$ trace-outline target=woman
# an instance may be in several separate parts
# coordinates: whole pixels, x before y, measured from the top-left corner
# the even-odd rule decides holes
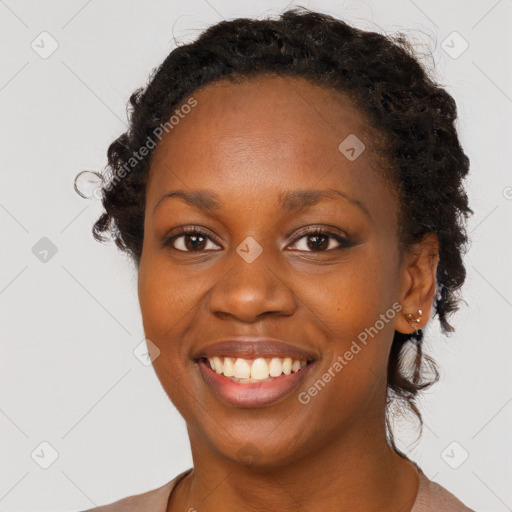
[[[195,42],[174,49],[152,76],[148,85],[131,95],[130,128],[108,148],[109,173],[101,190],[105,211],[92,230],[99,241],[110,231],[119,247],[131,256],[138,271],[138,293],[149,353],[162,386],[187,423],[194,466],[158,489],[101,507],[104,511],[332,510],[414,512],[471,510],[444,488],[430,481],[418,466],[396,448],[390,426],[390,406],[397,401],[409,406],[422,421],[414,400],[420,391],[438,380],[436,365],[422,352],[423,328],[436,315],[444,331],[453,330],[446,318],[457,309],[456,293],[466,277],[462,258],[467,241],[464,222],[471,212],[462,183],[470,167],[455,130],[456,106],[452,97],[429,78],[405,40],[359,30],[326,15],[295,8],[272,20],[237,19],[211,26]]]

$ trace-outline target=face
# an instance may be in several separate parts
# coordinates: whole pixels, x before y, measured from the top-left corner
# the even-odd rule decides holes
[[[398,251],[397,206],[394,191],[375,168],[365,129],[365,119],[343,95],[295,78],[262,77],[236,84],[225,82],[210,85],[192,94],[198,104],[174,126],[155,148],[147,187],[143,250],[139,268],[138,289],[145,334],[160,351],[153,364],[162,386],[187,423],[193,450],[236,460],[248,446],[255,450],[261,463],[282,465],[335,442],[341,435],[366,436],[382,428],[385,400],[387,363],[397,316],[396,305],[403,283]],[[245,338],[276,338],[310,354],[313,360],[294,389],[278,399],[259,405],[228,402],[205,381],[201,367],[193,357],[219,340]],[[367,146],[357,158],[337,148],[352,133]],[[192,195],[197,201],[187,201],[181,196],[163,197],[176,189]],[[210,196],[198,203],[199,191]],[[182,233],[183,227],[194,232]]]

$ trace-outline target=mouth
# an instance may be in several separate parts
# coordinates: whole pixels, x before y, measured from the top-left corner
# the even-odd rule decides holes
[[[214,356],[212,357],[200,357],[194,360],[198,367],[205,383],[225,402],[232,406],[246,408],[267,406],[280,401],[293,392],[301,383],[316,361],[312,359],[294,359],[290,357],[263,357],[247,358],[223,356]]]
[[[234,382],[245,384],[260,382],[268,382],[283,375],[289,375],[297,372],[314,361],[308,360],[293,359],[290,357],[278,357],[268,358],[260,357],[251,359],[236,357],[213,356],[213,357],[204,357],[200,359],[204,364],[208,363],[211,369],[218,374],[228,378]]]

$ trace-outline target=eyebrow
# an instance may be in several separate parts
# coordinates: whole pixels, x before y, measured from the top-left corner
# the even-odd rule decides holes
[[[330,188],[332,189],[314,190],[299,190],[283,192],[279,194],[279,205],[286,213],[295,213],[306,209],[316,204],[325,199],[332,199],[341,198],[361,209],[371,219],[369,211],[362,202],[354,198],[339,190]],[[154,214],[163,201],[172,198],[179,198],[189,205],[207,211],[216,211],[221,209],[222,205],[219,195],[212,191],[206,190],[198,190],[190,192],[181,189],[168,192],[161,197],[156,204],[153,210]]]

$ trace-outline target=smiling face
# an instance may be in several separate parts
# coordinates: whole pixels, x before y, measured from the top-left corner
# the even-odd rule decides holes
[[[207,86],[193,94],[198,103],[160,142],[154,152],[147,188],[143,250],[139,268],[139,297],[145,333],[161,352],[152,364],[166,392],[187,423],[193,452],[236,460],[249,443],[255,447],[260,463],[280,465],[329,446],[344,436],[353,444],[368,442],[369,436],[383,436],[387,362],[398,315],[392,307],[403,297],[406,283],[398,252],[397,202],[393,188],[376,171],[362,115],[339,93],[318,87],[298,78],[259,77],[237,84],[222,82]],[[193,356],[216,341],[246,336],[278,339],[314,355],[316,359],[296,390],[277,401],[262,407],[238,407],[225,401],[206,383]],[[337,147],[352,133],[368,146],[355,160],[347,158]],[[316,394],[307,391],[328,372],[332,376]],[[163,199],[165,195],[178,190],[191,195],[195,202],[179,194]],[[195,233],[182,234],[180,226],[197,229]],[[307,234],[309,228],[321,230],[323,234]],[[354,352],[354,340],[361,348]],[[360,342],[366,332],[367,344]]]

